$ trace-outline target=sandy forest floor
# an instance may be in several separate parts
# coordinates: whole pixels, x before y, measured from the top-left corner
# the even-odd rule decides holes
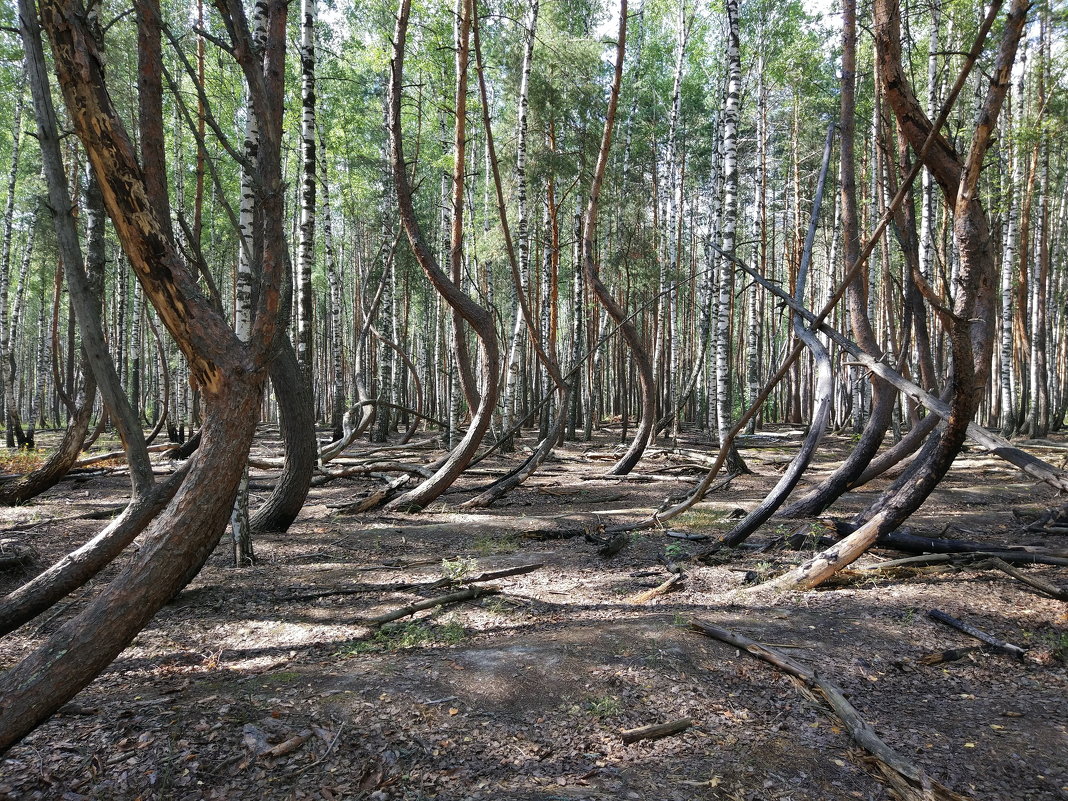
[[[519,456],[489,459],[427,513],[340,515],[331,508],[382,486],[372,479],[338,481],[314,490],[290,533],[258,539],[256,567],[232,570],[224,543],[206,568],[95,682],[0,761],[0,799],[575,799],[775,799],[782,801],[893,798],[827,706],[767,663],[688,629],[690,619],[706,620],[779,648],[837,683],[882,739],[941,783],[975,799],[1068,799],[1068,605],[1042,596],[1000,572],[945,565],[886,576],[864,574],[824,590],[753,601],[739,589],[804,557],[800,551],[741,549],[712,565],[684,561],[708,545],[644,531],[614,558],[601,558],[587,538],[566,534],[639,519],[691,485],[702,470],[691,455],[660,452],[644,460],[630,480],[605,479],[612,445],[607,440],[565,448],[533,479],[490,511],[462,512],[455,507]],[[1036,544],[1068,551],[1063,538],[1021,534],[1023,522],[1062,501],[1001,461],[972,452],[961,456],[949,479],[910,523],[914,532],[1002,544]],[[27,570],[0,573],[0,591],[7,591],[94,533],[101,523],[72,517],[124,498],[125,478],[106,476],[66,481],[32,505],[0,511],[2,534],[32,544],[40,556]],[[738,478],[672,525],[673,530],[716,535],[764,496],[794,452],[789,439],[742,451],[756,474]],[[543,568],[496,581],[500,592],[372,628],[365,618],[450,590],[431,584],[534,563]],[[976,643],[927,617],[935,607],[1029,650],[1024,660],[985,651],[930,668],[917,661],[926,654]],[[114,568],[87,590],[3,641],[0,668],[11,665],[82,605]],[[624,745],[621,730],[688,717],[695,723],[682,734]],[[678,590],[641,604],[635,596],[668,578],[665,562],[682,562],[686,578]],[[808,482],[823,476],[851,445],[846,437],[830,437]],[[841,518],[864,506],[887,482],[880,481],[843,499],[832,511]],[[1065,568],[1032,567],[1031,574],[1067,584]],[[750,540],[765,545],[787,530],[772,522]],[[254,473],[253,494],[267,494],[271,473]],[[695,434],[682,447],[707,453],[708,445]],[[864,564],[901,555],[876,551]],[[426,450],[391,458],[428,459]]]

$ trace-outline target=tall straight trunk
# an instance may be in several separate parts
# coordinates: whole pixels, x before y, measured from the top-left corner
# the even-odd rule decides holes
[[[731,257],[735,256],[738,209],[739,180],[737,155],[740,112],[741,70],[739,9],[737,0],[726,0],[728,23],[727,63],[728,71],[726,99],[723,115],[723,203],[721,221],[721,251]],[[724,441],[731,426],[732,409],[731,338],[735,266],[728,257],[719,260],[718,312],[715,357],[716,370],[715,413],[717,433],[720,442]],[[747,472],[746,467],[736,449],[731,447],[728,459],[730,473]]]
[[[593,411],[583,404],[583,377],[586,371],[581,368],[585,346],[586,309],[584,299],[584,278],[581,251],[583,214],[576,214],[574,221],[575,261],[571,291],[571,352],[570,357],[571,371],[574,376],[566,438],[575,441],[578,423],[584,412],[587,420]],[[603,351],[598,347],[594,354],[595,370]]]
[[[323,202],[322,218],[323,226],[323,239],[327,277],[330,295],[330,347],[331,395],[330,422],[333,440],[341,440],[343,433],[342,429],[346,403],[344,376],[343,343],[343,303],[342,276],[340,275],[334,242],[328,178],[324,165],[322,170]]]
[[[246,96],[245,113],[245,135],[243,150],[246,164],[242,166],[240,184],[238,262],[235,277],[234,331],[240,341],[247,342],[252,335],[254,265],[262,247],[253,172],[259,158],[260,123],[249,89]],[[237,567],[250,566],[255,561],[249,512],[248,469],[247,463],[243,470],[230,520],[233,555],[233,564]],[[262,47],[267,32],[268,12],[266,0],[257,0],[253,9],[251,36],[257,48]]]
[[[999,380],[1001,400],[999,426],[1003,437],[1011,437],[1017,429],[1018,420],[1016,412],[1018,403],[1013,356],[1013,300],[1013,279],[1015,274],[1017,242],[1019,234],[1020,190],[1022,175],[1021,145],[1013,140],[1012,110],[1011,102],[1007,109],[1006,127],[1009,133],[1011,166],[1008,187],[1010,198],[1002,250],[1001,271],[1001,324]],[[1018,96],[1017,100],[1022,113],[1022,96]]]
[[[653,375],[662,385],[663,406],[670,402],[674,383],[670,363],[674,299],[678,291],[673,287],[678,271],[681,215],[680,211],[682,184],[678,137],[681,99],[681,89],[692,17],[687,15],[687,2],[678,3],[675,59],[665,163],[666,180],[665,195],[666,200],[662,234],[664,244],[659,273],[655,338],[653,352]]]
[[[769,145],[768,124],[768,97],[764,75],[764,56],[761,52],[756,66],[757,74],[757,157],[755,235],[759,255],[757,267],[765,276],[767,268],[767,200]],[[755,287],[749,290],[747,352],[746,361],[747,383],[747,407],[752,405],[761,390],[760,374],[759,341],[762,328],[757,309],[758,294]],[[749,434],[755,433],[758,415],[754,415],[745,430]]]
[[[505,432],[512,430],[515,411],[515,400],[526,330],[517,295],[527,293],[530,285],[530,232],[526,168],[527,156],[529,87],[539,11],[539,0],[531,0],[524,38],[524,55],[521,69],[518,108],[515,179],[517,199],[517,246],[521,284],[513,289],[513,307],[514,319],[506,373],[504,377],[502,412],[502,427]],[[513,447],[510,436],[500,445],[503,451],[510,451]]]
[[[728,20],[727,46],[728,83],[723,119],[723,202],[720,249],[729,255],[734,256],[737,219],[737,199],[739,183],[737,159],[737,134],[739,117],[741,70],[738,9],[737,0],[726,0]],[[716,425],[719,438],[722,442],[730,428],[731,406],[730,346],[730,328],[734,281],[734,265],[727,259],[720,259],[716,360]]]
[[[922,174],[920,237],[920,272],[925,280],[930,281],[934,265],[935,249],[936,211],[935,198],[936,184],[929,170],[925,168]],[[933,119],[937,113],[939,102],[938,62],[939,40],[939,31],[941,16],[940,6],[936,4],[932,6],[928,46],[927,81],[927,115]]]
[[[28,230],[16,282],[12,317],[6,339],[8,346],[3,350],[7,358],[7,379],[3,386],[13,388],[19,382],[18,363],[16,356],[16,342],[23,325],[23,305],[27,284],[27,277],[34,249],[36,229],[32,225]],[[33,414],[27,417],[27,425],[21,445],[29,449],[34,449],[33,431],[34,427]],[[21,406],[17,403],[16,408]]]
[[[393,418],[393,412],[389,405],[394,401],[394,390],[393,355],[391,349],[383,343],[378,354],[377,365],[378,369],[377,396],[382,403],[375,408],[375,422],[372,432],[372,441],[379,442],[387,441]],[[391,335],[395,320],[395,295],[394,291],[395,279],[395,261],[390,259],[383,264],[382,295],[378,308],[379,312],[379,325],[384,332]]]
[[[1047,357],[1047,312],[1050,265],[1049,232],[1050,215],[1049,204],[1049,147],[1044,147],[1041,134],[1036,146],[1042,149],[1038,167],[1038,186],[1039,198],[1037,242],[1033,272],[1031,308],[1031,400],[1027,422],[1027,433],[1031,438],[1044,437],[1049,433],[1050,421]],[[1041,19],[1036,100],[1040,120],[1046,105],[1046,72],[1049,59],[1048,48],[1049,24],[1046,10]]]
[[[312,274],[315,258],[316,190],[316,76],[315,28],[317,16],[317,0],[301,0],[301,40],[299,52],[301,68],[301,172],[298,259],[298,312],[296,346],[296,354],[299,367],[309,387],[313,370],[313,313],[314,303]]]
[[[0,340],[0,364],[7,364],[11,344],[8,333],[8,318],[11,252],[14,223],[14,211],[20,152],[23,103],[24,92],[19,91],[16,101],[12,129],[12,142],[11,163],[8,175],[3,223],[2,248],[0,252]],[[3,418],[6,429],[7,447],[23,446],[24,439],[16,410],[12,409],[14,389],[10,386],[11,380],[6,370],[0,370],[0,386],[5,413]]]
[[[46,326],[46,308],[45,297],[43,291],[39,295],[37,327],[38,332],[35,362],[36,366],[35,371],[36,381],[30,413],[30,425],[36,428],[39,421],[43,427],[47,408],[47,394],[50,357],[49,338]]]

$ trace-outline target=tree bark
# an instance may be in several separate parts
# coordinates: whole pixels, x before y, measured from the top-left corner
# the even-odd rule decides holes
[[[949,385],[952,394],[945,429],[908,472],[864,513],[866,521],[855,533],[770,584],[774,589],[815,587],[860,556],[882,534],[896,527],[918,508],[946,474],[968,433],[969,424],[979,405],[989,371],[993,340],[992,315],[996,271],[986,214],[979,199],[977,187],[984,156],[1006,92],[1018,43],[1026,20],[1027,0],[1013,0],[985,101],[975,127],[967,157],[962,160],[947,142],[923,150],[933,126],[920,107],[902,68],[899,7],[896,0],[877,0],[875,8],[875,37],[884,92],[911,144],[918,149],[952,207],[954,234],[959,256],[959,287],[949,319],[949,342],[954,360]]]
[[[137,558],[81,613],[0,678],[0,751],[4,751],[83,688],[129,643],[158,610],[202,565],[225,527],[254,432],[265,369],[278,328],[279,288],[288,263],[282,221],[280,152],[286,22],[285,3],[271,0],[270,31],[262,58],[251,47],[243,8],[236,2],[221,7],[236,59],[255,87],[253,94],[261,120],[267,120],[259,165],[265,191],[260,199],[266,231],[259,300],[250,347],[245,348],[197,288],[195,276],[179,257],[160,207],[154,202],[127,132],[111,100],[98,48],[87,28],[79,4],[71,0],[44,0],[41,15],[51,42],[57,75],[75,131],[88,154],[123,248],[145,291],[187,358],[193,378],[203,394],[207,415],[201,434],[204,446],[193,457],[189,477],[162,514],[150,525]],[[25,46],[40,48],[36,10],[30,0],[22,0],[19,11]]]
[[[467,433],[432,477],[389,503],[387,507],[393,509],[421,509],[446,490],[469,462],[490,424],[499,389],[500,354],[493,315],[470,298],[441,269],[426,242],[416,217],[404,154],[401,115],[404,49],[410,12],[410,0],[401,0],[394,40],[389,99],[389,127],[391,159],[400,217],[415,257],[434,288],[457,314],[472,327],[482,344],[483,359],[482,382],[479,401]],[[460,29],[468,31],[473,10],[471,0],[462,0],[464,11]],[[463,167],[454,173],[454,179],[461,185],[453,190],[462,202]],[[462,150],[463,128],[458,131],[458,150]],[[453,252],[458,255],[461,246],[454,239]],[[467,36],[464,32],[460,37],[466,48]]]

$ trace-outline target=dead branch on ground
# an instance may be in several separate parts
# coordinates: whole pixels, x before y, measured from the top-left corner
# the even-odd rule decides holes
[[[931,798],[940,801],[967,801],[967,797],[958,794],[933,780],[920,768],[907,761],[880,738],[845,697],[841,689],[829,680],[818,675],[812,669],[773,649],[744,636],[705,622],[694,621],[690,624],[694,630],[709,637],[745,650],[800,680],[809,688],[820,692],[847,729],[856,743],[874,757],[875,763],[888,782],[905,801],[926,801]]]

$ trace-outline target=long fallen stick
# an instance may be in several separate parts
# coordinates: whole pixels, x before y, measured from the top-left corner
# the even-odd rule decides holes
[[[537,563],[484,572],[473,577],[443,578],[429,585],[430,590],[457,584],[469,584],[482,583],[495,580],[534,572],[544,567],[544,563]],[[413,588],[419,585],[412,585]]]
[[[1025,655],[1026,649],[1001,640],[971,625],[949,615],[937,609],[932,609],[927,613],[930,618],[956,629],[970,636],[983,642],[999,652],[1019,658]]]
[[[812,689],[820,692],[847,729],[855,743],[872,755],[887,780],[906,801],[927,801],[932,798],[941,801],[967,801],[967,797],[956,793],[931,779],[924,771],[906,760],[876,735],[872,728],[846,699],[841,689],[829,680],[817,675],[815,671],[773,648],[761,644],[745,636],[706,622],[692,621],[691,628],[704,635],[740,648],[797,678]]]
[[[412,615],[424,610],[459,602],[476,599],[483,596],[500,593],[501,589],[495,586],[487,586],[485,587],[472,587],[458,592],[419,601],[378,616],[365,619],[366,623],[372,625],[380,625]]]
[[[1010,576],[1044,594],[1061,601],[1068,601],[1068,589],[1060,587],[1050,582],[1030,576],[1024,571],[1014,568],[1001,558],[995,556],[988,563]]]

